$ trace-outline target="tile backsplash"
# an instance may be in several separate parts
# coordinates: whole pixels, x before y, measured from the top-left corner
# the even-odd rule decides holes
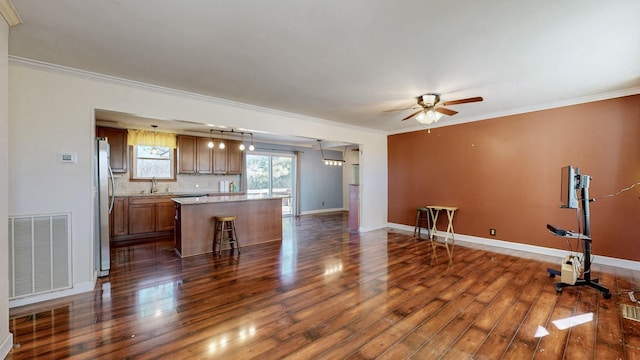
[[[224,181],[233,182],[240,192],[241,179],[241,175],[176,175],[176,182],[157,181],[157,193],[215,193],[219,192],[219,181]],[[115,195],[130,195],[135,194],[150,193],[151,185],[151,181],[130,181],[128,172],[127,173],[114,174]]]

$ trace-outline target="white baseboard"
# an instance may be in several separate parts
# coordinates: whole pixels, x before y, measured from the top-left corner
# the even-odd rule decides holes
[[[4,359],[9,353],[13,347],[13,334],[9,332],[7,336],[3,339],[2,343],[0,343],[0,359]]]
[[[339,212],[346,211],[346,209],[342,208],[333,208],[329,209],[323,209],[307,211],[301,212],[300,215],[306,215],[317,214],[335,212]]]
[[[549,248],[513,242],[492,239],[460,234],[455,234],[456,241],[460,241],[485,245],[501,248],[520,251],[537,254],[552,256],[561,259],[567,255],[567,251],[553,248]],[[593,263],[598,264],[634,270],[640,270],[640,262],[598,255],[594,255]],[[389,223],[387,227],[413,232],[414,227],[402,224]]]
[[[382,229],[388,227],[388,225],[384,224],[382,225],[381,225],[373,227],[359,227],[359,232],[367,232]],[[411,231],[413,231],[413,228],[411,228]]]
[[[39,294],[31,296],[23,297],[9,300],[9,308],[12,308],[31,304],[35,303],[59,298],[72,295],[93,291],[95,287],[95,281],[88,281],[82,283],[74,284],[73,288],[62,290]]]

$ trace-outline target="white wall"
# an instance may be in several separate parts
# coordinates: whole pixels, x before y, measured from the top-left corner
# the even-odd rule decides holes
[[[8,327],[9,323],[8,298],[9,289],[8,284],[8,225],[7,221],[8,217],[8,148],[8,124],[9,120],[8,99],[8,42],[9,28],[7,23],[0,16],[0,358],[4,358],[13,346],[13,339]]]
[[[348,211],[350,207],[350,184],[354,184],[353,165],[359,163],[359,151],[354,151],[348,148],[344,153],[344,158],[345,162],[342,168],[342,174],[343,182],[342,186],[343,192],[343,205],[344,209]]]
[[[72,214],[73,274],[75,287],[83,289],[93,283],[92,198],[92,163],[94,124],[93,115],[95,109],[103,109],[159,118],[221,124],[289,135],[328,139],[360,144],[363,152],[360,157],[362,193],[361,229],[370,230],[387,226],[387,155],[386,134],[356,127],[344,126],[338,123],[235,104],[215,99],[70,70],[13,58],[9,66],[9,101],[11,105],[9,116],[9,166],[12,170],[9,176],[9,215],[67,212]],[[62,164],[55,162],[59,151],[68,151],[78,153],[77,164]]]
[[[365,142],[360,142],[360,154],[359,158],[360,170],[360,231],[369,231],[384,227],[387,222],[388,199],[387,194],[388,187],[387,164],[387,141],[386,136],[372,138]]]

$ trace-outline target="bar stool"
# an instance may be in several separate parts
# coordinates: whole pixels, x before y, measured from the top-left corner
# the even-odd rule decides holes
[[[237,216],[216,216],[215,218],[216,226],[215,224],[214,238],[213,251],[218,253],[218,255],[221,255],[222,242],[225,240],[229,243],[233,255],[234,248],[237,248],[239,255],[240,253],[240,248],[236,232],[236,224]]]
[[[418,207],[417,210],[416,224],[415,224],[413,236],[415,238],[417,233],[417,238],[420,239],[420,233],[422,228],[426,228],[429,235],[431,229],[430,224],[429,209],[425,207]]]

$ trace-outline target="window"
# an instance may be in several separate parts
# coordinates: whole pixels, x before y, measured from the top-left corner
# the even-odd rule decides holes
[[[133,146],[132,177],[134,179],[150,179],[154,178],[159,179],[174,179],[174,152],[172,148],[168,147],[138,145]]]
[[[283,214],[288,215],[293,214],[294,179],[295,165],[295,157],[291,155],[247,154],[246,158],[247,176],[247,194],[252,195],[276,195],[283,196]]]

